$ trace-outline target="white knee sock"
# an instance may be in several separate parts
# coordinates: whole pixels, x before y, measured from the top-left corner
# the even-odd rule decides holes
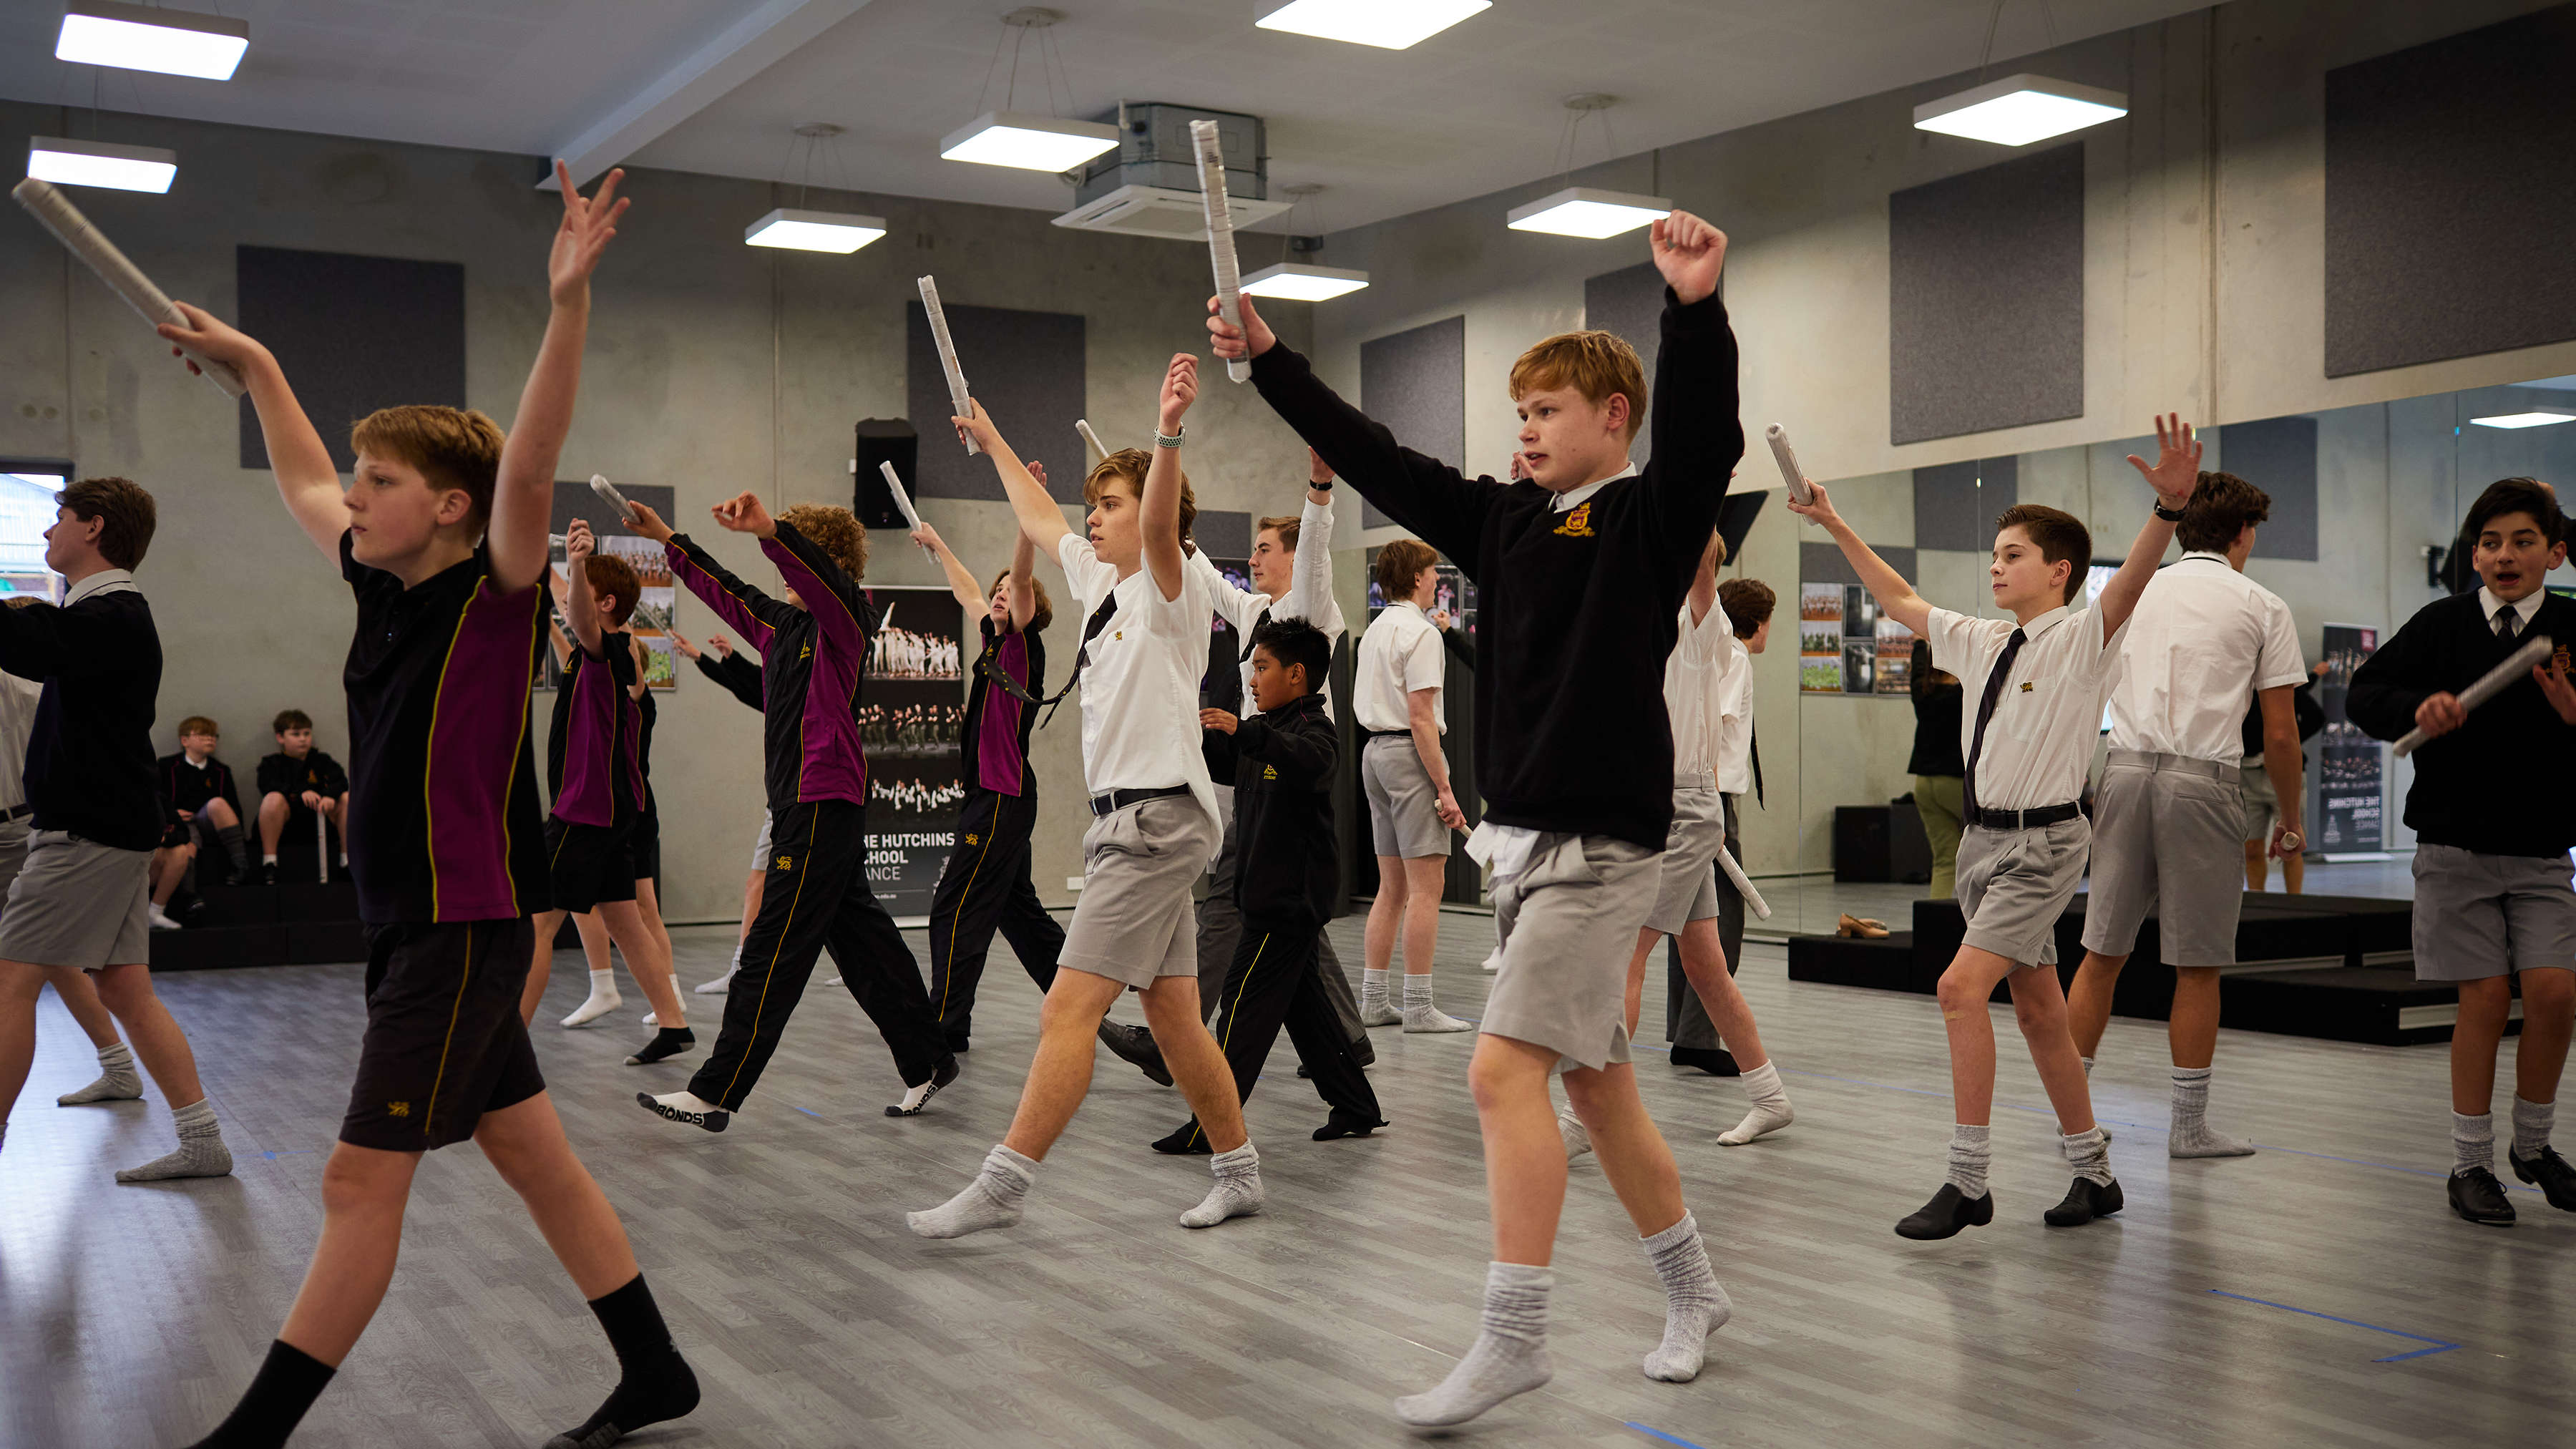
[[[2169,1155],[2176,1158],[2194,1158],[2253,1155],[2255,1148],[2251,1142],[2213,1131],[2205,1121],[2211,1068],[2174,1068],[2172,1072],[2172,1121],[2169,1137]]]
[[[115,1176],[121,1184],[189,1177],[229,1175],[233,1164],[210,1101],[202,1098],[195,1103],[173,1110],[173,1123],[178,1135],[177,1150],[138,1167],[118,1171]]]
[[[1955,1124],[1949,1150],[1948,1182],[1970,1201],[1987,1196],[1987,1175],[1991,1157],[1990,1127],[1985,1125]]]
[[[1011,1226],[1021,1219],[1025,1197],[1039,1162],[998,1143],[988,1153],[976,1177],[964,1189],[938,1208],[906,1214],[907,1225],[919,1236],[936,1239],[956,1238],[982,1230]]]
[[[1642,1361],[1645,1377],[1668,1382],[1689,1382],[1697,1376],[1704,1361],[1706,1338],[1731,1317],[1731,1304],[1712,1267],[1694,1217],[1687,1212],[1680,1221],[1660,1233],[1641,1239],[1641,1244],[1662,1281],[1668,1300],[1667,1324],[1661,1344]]]
[[[1471,1031],[1475,1024],[1441,1012],[1433,1003],[1433,977],[1427,973],[1407,974],[1404,979],[1402,1023],[1407,1033],[1449,1033]]]

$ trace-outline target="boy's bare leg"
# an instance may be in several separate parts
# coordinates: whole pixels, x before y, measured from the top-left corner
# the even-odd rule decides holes
[[[1987,1004],[1995,984],[2016,972],[2015,963],[1990,951],[1962,945],[1935,989],[1947,1036],[1953,1082],[1954,1125],[1944,1186],[1925,1207],[1899,1221],[1897,1234],[1919,1240],[1951,1237],[1963,1228],[1992,1222],[1992,1203],[1986,1180],[1991,1157],[1990,1124],[1997,1051]]]
[[[150,868],[151,882],[151,905],[157,911],[164,911],[183,879],[194,854],[193,845],[156,848]]]
[[[1688,922],[1680,939],[1680,954],[1685,975],[1721,1040],[1741,1068],[1741,1081],[1750,1099],[1748,1111],[1736,1126],[1718,1136],[1720,1145],[1742,1146],[1792,1125],[1795,1116],[1777,1069],[1762,1043],[1755,1017],[1726,961],[1716,917]]]
[[[1358,1003],[1363,1027],[1398,1024],[1403,1018],[1390,998],[1390,976],[1393,959],[1406,919],[1406,875],[1401,857],[1376,856],[1379,886],[1364,923],[1363,983]]]
[[[0,1134],[4,1134],[7,1116],[30,1071],[36,1036],[35,1027],[36,1007],[47,969],[33,964],[0,961]]]
[[[1248,1139],[1231,1069],[1202,1016],[1195,976],[1165,976],[1139,993],[1147,1025],[1174,1079],[1213,1148],[1220,1155],[1242,1147]]]
[[[693,988],[694,994],[725,994],[739,964],[741,951],[757,916],[763,893],[765,871],[754,871],[747,876],[743,898],[744,905],[734,958],[723,975]]]
[[[1474,1024],[1439,1011],[1433,1000],[1433,966],[1439,928],[1439,910],[1445,883],[1447,856],[1404,858],[1403,947],[1405,975],[1401,1005],[1403,1028],[1408,1033],[1453,1033],[1471,1030]]]
[[[286,796],[278,792],[270,792],[261,798],[258,808],[258,827],[261,853],[264,858],[273,860],[278,852],[278,843],[289,814],[289,806]]]
[[[2264,891],[2267,885],[2269,856],[2266,842],[2253,840],[2244,843],[2245,868],[2248,890],[2259,893]]]
[[[606,915],[612,904],[601,901],[588,912],[573,915],[588,971],[586,998],[560,1021],[565,1028],[579,1028],[622,1007],[624,1003],[616,984],[607,948],[611,941],[624,949],[633,931],[621,935],[607,924]],[[652,974],[649,957],[640,957],[631,949],[627,957],[640,985]],[[605,932],[594,945],[593,933]]]
[[[201,1083],[187,1038],[154,991],[148,966],[140,962],[108,966],[95,973],[98,996],[124,1030],[134,1052],[171,1109],[179,1143],[173,1153],[116,1174],[118,1181],[130,1183],[185,1177],[226,1175],[233,1162]]]
[[[409,1187],[423,1154],[367,1148],[343,1142],[335,1145],[323,1174],[324,1227],[299,1293],[277,1338],[327,1366],[338,1366],[354,1346],[384,1296],[394,1270]]]
[[[86,972],[67,967],[44,967],[44,978],[52,984],[65,1007],[91,1041],[101,1063],[101,1076],[83,1088],[57,1097],[57,1104],[65,1106],[141,1098],[142,1085],[133,1054],[120,1038],[112,1016]]]
[[[521,1007],[523,1023],[530,1023],[547,987],[556,936],[566,913],[559,910],[550,910],[535,917],[533,924],[533,949],[530,971],[523,990]]]
[[[2068,1025],[2066,1001],[2056,968],[2044,965],[2008,976],[2017,1021],[2038,1074],[2056,1113],[2063,1134],[2078,1136],[2095,1128],[2085,1074]],[[1986,1106],[1991,1109],[1994,1062],[1989,1028],[1986,1073]]]
[[[2128,958],[2127,954],[2112,956],[2088,950],[2071,989],[2066,991],[2071,1035],[2088,1072],[2105,1034],[2112,1009],[2116,982]]]
[[[2523,1027],[2518,1040],[2516,1067],[2517,1095],[2521,1100],[2536,1104],[2552,1104],[2576,1033],[2576,969],[2525,969],[2520,975],[2524,1008]]]
[[[628,1060],[630,1065],[646,1065],[668,1059],[694,1045],[665,938],[657,933],[640,900],[601,903],[595,913],[628,961],[629,969],[650,1003],[657,1035]]]
[[[1731,1316],[1731,1303],[1716,1279],[1694,1219],[1683,1202],[1676,1161],[1638,1096],[1634,1065],[1619,1062],[1600,1069],[1578,1069],[1565,1073],[1566,1093],[1595,1142],[1601,1167],[1628,1213],[1650,1263],[1655,1267],[1667,1293],[1667,1325],[1662,1341],[1642,1362],[1647,1378],[1684,1383],[1696,1377],[1704,1362],[1706,1338]]]

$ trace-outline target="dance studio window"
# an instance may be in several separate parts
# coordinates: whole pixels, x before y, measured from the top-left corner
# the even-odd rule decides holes
[[[0,457],[0,598],[24,594],[59,603],[63,595],[62,580],[46,566],[44,533],[57,518],[56,493],[68,483],[73,469],[68,462]]]

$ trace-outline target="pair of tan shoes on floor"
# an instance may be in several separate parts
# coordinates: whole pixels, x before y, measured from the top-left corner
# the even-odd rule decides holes
[[[1870,918],[1860,918],[1847,913],[1839,916],[1836,931],[1836,936],[1858,939],[1880,939],[1890,936],[1890,930],[1883,922]]]

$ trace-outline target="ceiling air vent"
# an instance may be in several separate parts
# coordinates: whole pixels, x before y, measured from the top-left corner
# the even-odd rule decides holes
[[[1055,226],[1186,241],[1204,242],[1207,238],[1206,215],[1200,191],[1129,184],[1052,219]],[[1228,198],[1237,230],[1287,212],[1288,203]]]

